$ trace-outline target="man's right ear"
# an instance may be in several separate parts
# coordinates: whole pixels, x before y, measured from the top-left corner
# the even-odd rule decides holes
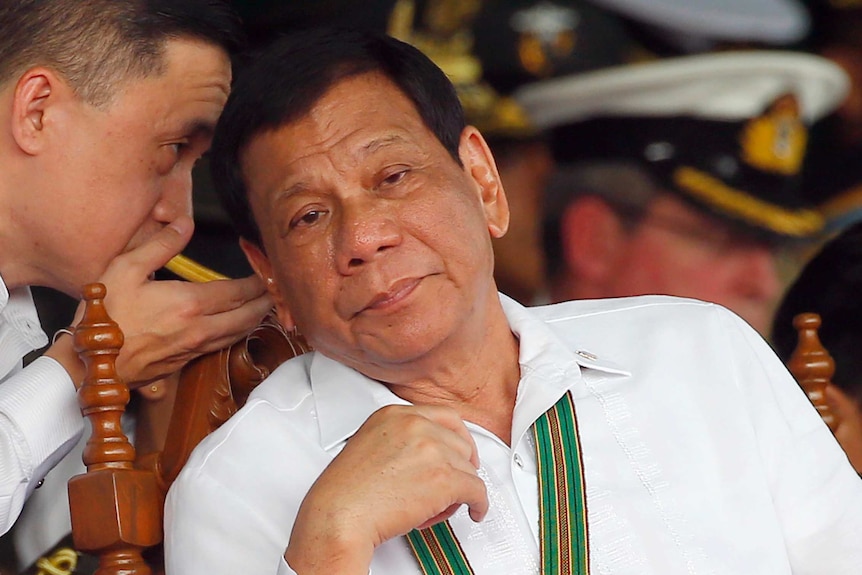
[[[276,311],[280,322],[285,329],[291,330],[296,327],[291,313],[286,304],[275,277],[273,268],[269,259],[259,246],[249,241],[244,238],[240,238],[239,243],[250,265],[256,274],[264,283],[268,292],[272,297],[275,303]]]
[[[604,282],[609,274],[614,273],[616,259],[625,243],[625,231],[619,217],[611,206],[601,198],[594,196],[582,196],[574,200],[566,207],[562,216],[560,231],[563,255],[567,268],[578,277],[595,284]]]
[[[73,90],[52,70],[42,67],[35,67],[22,74],[16,83],[12,97],[11,132],[14,139],[21,151],[29,155],[37,155],[45,147],[47,140],[46,129],[54,119],[52,106],[65,97],[76,97]]]

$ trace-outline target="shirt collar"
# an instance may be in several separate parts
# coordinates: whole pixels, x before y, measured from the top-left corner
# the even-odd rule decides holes
[[[30,347],[28,351],[44,347],[48,342],[47,336],[41,328],[35,304],[29,287],[16,288],[10,291],[0,276],[0,325],[5,324],[19,335],[26,345]]]
[[[0,277],[0,314],[2,314],[9,301],[9,291],[6,285],[1,276]]]
[[[514,441],[570,388],[576,397],[587,393],[583,381],[582,368],[596,372],[594,376],[602,379],[613,376],[627,376],[631,373],[607,358],[601,358],[589,352],[589,348],[565,343],[539,318],[529,309],[500,293],[501,303],[513,332],[519,339],[519,360],[521,367],[521,377],[512,428]],[[329,449],[352,436],[371,414],[382,407],[395,404],[408,405],[406,401],[398,397],[385,386],[316,351],[310,367],[310,380],[317,412],[322,447]]]
[[[352,436],[370,415],[382,407],[393,404],[408,404],[379,382],[365,376],[353,369],[325,356],[319,352],[315,352],[310,369],[310,380],[320,428],[321,445],[327,450]]]
[[[521,368],[521,375],[513,418],[511,444],[515,445],[538,417],[554,405],[566,392],[571,391],[576,399],[589,393],[584,380],[588,377],[595,383],[613,377],[632,375],[629,371],[621,367],[609,358],[600,357],[589,351],[590,347],[577,340],[585,335],[576,332],[576,327],[570,325],[569,330],[576,333],[565,333],[569,341],[564,341],[532,310],[501,294],[501,303],[513,332],[519,339],[519,360]]]

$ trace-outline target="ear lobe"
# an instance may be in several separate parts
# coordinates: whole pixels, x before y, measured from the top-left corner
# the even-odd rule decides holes
[[[23,152],[32,155],[38,154],[43,148],[45,144],[46,113],[53,102],[58,91],[62,91],[60,79],[52,71],[42,68],[34,68],[24,73],[17,82],[13,95],[11,125],[13,138]]]
[[[560,228],[563,255],[567,266],[575,275],[594,284],[604,282],[614,270],[615,261],[625,240],[625,231],[619,218],[610,205],[600,198],[593,196],[585,196],[576,199],[567,206],[563,214]]]
[[[268,292],[272,297],[275,303],[277,315],[280,322],[284,328],[290,330],[295,328],[295,322],[290,311],[285,304],[284,300],[274,276],[272,265],[268,257],[263,252],[259,246],[250,242],[243,238],[239,238],[240,246],[246,257],[250,265],[256,274],[264,283]]]
[[[503,237],[508,228],[510,213],[508,203],[494,159],[483,137],[475,127],[467,126],[462,133],[459,146],[459,155],[467,173],[477,185],[488,225],[490,235],[495,238]]]

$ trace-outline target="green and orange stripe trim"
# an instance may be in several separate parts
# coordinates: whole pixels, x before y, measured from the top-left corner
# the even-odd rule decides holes
[[[538,420],[534,426],[534,433],[537,453],[540,500],[540,533],[542,574],[586,575],[589,571],[585,491],[582,469],[583,469],[572,394],[565,394],[558,403]]]
[[[425,575],[472,575],[473,571],[461,547],[454,534],[448,521],[444,521],[429,528],[418,530],[414,530],[406,535],[413,551],[416,556]]]
[[[542,573],[546,575],[589,575],[589,560],[587,530],[587,516],[583,467],[573,398],[568,392],[550,409],[537,420],[533,427],[537,453],[540,506],[540,529]],[[474,573],[447,520],[424,530],[414,530],[407,534],[408,541],[425,575],[470,575]]]

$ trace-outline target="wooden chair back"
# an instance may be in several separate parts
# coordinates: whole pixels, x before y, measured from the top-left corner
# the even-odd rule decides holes
[[[87,368],[85,380],[79,392],[79,401],[84,415],[90,419],[93,431],[82,456],[88,472],[70,479],[69,490],[73,537],[76,549],[97,556],[101,563],[97,575],[147,575],[161,572],[160,555],[150,558],[153,568],[144,559],[146,550],[159,546],[163,539],[162,529],[164,501],[167,491],[197,444],[241,407],[252,390],[279,364],[310,349],[301,337],[286,332],[270,315],[248,336],[228,348],[197,358],[182,370],[165,446],[162,451],[139,458],[120,426],[120,419],[130,398],[129,388],[116,374],[115,361],[122,343],[122,333],[118,325],[110,319],[103,305],[106,288],[101,284],[90,284],[84,289],[85,313],[75,332],[75,346]]]
[[[821,343],[818,333],[821,323],[820,315],[813,313],[803,313],[794,317],[793,324],[798,334],[798,340],[797,345],[787,364],[789,370],[806,393],[824,421],[834,432],[839,422],[827,403],[825,394],[827,386],[831,384],[831,379],[835,371],[835,364],[833,358]]]

